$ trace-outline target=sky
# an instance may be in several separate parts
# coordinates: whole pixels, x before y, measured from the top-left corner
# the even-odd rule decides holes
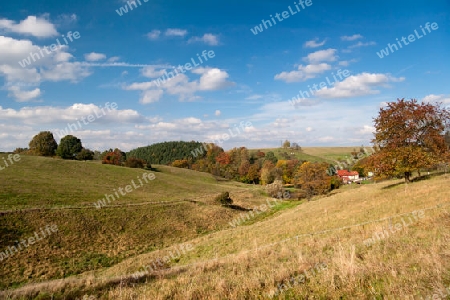
[[[115,147],[125,151],[159,142],[181,140],[185,141],[214,142],[225,149],[236,147],[259,148],[278,147],[285,139],[303,146],[351,146],[370,145],[374,130],[373,119],[386,103],[402,98],[450,105],[450,88],[448,84],[450,73],[450,0],[344,1],[316,0],[277,1],[265,0],[258,1],[88,0],[83,1],[49,0],[36,1],[21,0],[0,2],[0,151],[11,151],[18,147],[27,147],[32,137],[41,131],[51,131],[58,143],[64,135],[71,134],[81,139],[84,147],[100,151]]]

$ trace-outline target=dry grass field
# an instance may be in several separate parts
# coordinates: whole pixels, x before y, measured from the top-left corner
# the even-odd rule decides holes
[[[159,236],[155,240],[164,239],[178,231],[177,237],[152,249],[143,241],[143,249],[110,264],[68,276],[61,274],[50,279],[32,275],[32,280],[22,281],[21,287],[4,291],[0,296],[12,299],[80,299],[84,296],[94,299],[348,299],[420,299],[439,294],[442,299],[444,288],[450,285],[450,254],[448,246],[450,239],[450,190],[448,186],[450,178],[447,174],[437,174],[432,177],[406,185],[401,181],[387,181],[379,184],[346,186],[330,195],[277,210],[256,222],[235,227],[227,226],[226,222],[248,212],[237,212],[218,206],[213,210],[192,203],[177,209],[174,205],[170,209],[158,211],[159,218],[165,218],[166,229],[159,225]],[[235,183],[211,184],[211,189],[233,188],[249,197],[237,201],[239,205],[248,207],[266,202],[259,188]],[[199,224],[220,224],[202,234],[180,230],[184,217]],[[157,263],[187,244],[193,248],[159,267]],[[71,243],[80,243],[79,237],[99,232],[80,227],[79,233],[70,237]],[[36,269],[44,263],[37,256],[27,255],[28,269]],[[122,210],[123,226],[137,218],[127,210]],[[157,266],[137,278],[131,275],[149,265]],[[127,240],[142,223],[127,230],[122,238]],[[87,250],[94,246],[86,238],[82,243]],[[149,217],[146,222],[152,226],[139,229],[144,233],[154,225]],[[112,256],[123,252],[118,248],[107,253]],[[151,213],[151,209],[141,212],[140,218]],[[74,251],[64,246],[59,253]],[[110,219],[105,211],[101,221]],[[2,265],[3,276],[10,275]],[[2,225],[9,216],[2,215]],[[115,240],[115,246],[124,246]],[[179,214],[176,223],[173,216]],[[109,245],[106,237],[103,245]],[[77,255],[76,251],[66,257]],[[35,274],[29,270],[25,275]],[[49,260],[62,260],[58,257]],[[87,265],[93,260],[86,260]],[[185,224],[186,229],[192,228]]]

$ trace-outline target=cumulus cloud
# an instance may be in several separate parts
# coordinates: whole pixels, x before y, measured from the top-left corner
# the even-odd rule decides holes
[[[316,39],[305,42],[304,47],[307,48],[315,48],[323,46],[326,42],[326,40],[321,41],[323,42],[318,42],[319,40],[317,37]]]
[[[369,46],[376,45],[376,43],[372,41],[370,42],[365,42],[365,43],[360,41],[360,42],[357,43],[349,46],[348,49],[352,49],[356,48]]]
[[[146,34],[148,35],[146,35],[149,39],[154,40],[158,39],[161,33],[161,31],[159,30],[153,30],[150,32]]]
[[[191,70],[192,74],[200,75],[200,79],[191,81],[186,74],[179,74],[174,77],[167,80],[158,86],[155,80],[144,82],[136,82],[123,87],[124,90],[138,90],[142,91],[140,101],[140,103],[145,104],[156,102],[160,100],[164,93],[171,95],[177,95],[181,101],[191,101],[199,98],[193,94],[202,91],[214,91],[227,88],[236,84],[234,82],[228,81],[229,75],[227,72],[217,68],[207,68],[204,67]],[[147,67],[141,71],[147,77],[154,78],[162,76],[166,69],[160,69],[156,67]]]
[[[347,36],[341,36],[341,40],[346,41],[352,41],[363,38],[363,36],[359,34],[353,34],[355,35]]]
[[[41,90],[38,88],[32,89],[34,90],[24,91],[19,88],[21,87],[16,86],[12,86],[8,89],[10,92],[10,96],[14,98],[19,102],[26,102],[34,99],[39,97],[41,94]]]
[[[221,111],[220,110],[216,110],[215,112],[215,116],[220,116],[221,115]]]
[[[336,49],[333,49],[329,48],[331,49],[321,50],[308,54],[304,59],[304,60],[309,62],[310,63],[316,63],[324,61],[335,61],[337,57],[336,56]]]
[[[187,30],[181,29],[171,28],[173,29],[168,29],[165,31],[165,35],[168,36],[183,37],[188,33]]]
[[[450,104],[450,95],[441,94],[437,95],[433,94],[432,94],[425,96],[422,100],[423,102],[432,103],[438,103],[440,102],[444,104]]]
[[[90,61],[97,61],[106,59],[106,55],[102,53],[101,53],[92,52],[84,55],[85,59],[85,60]]]
[[[337,81],[333,87],[326,87],[316,92],[315,96],[322,98],[349,98],[353,97],[370,95],[379,94],[380,92],[377,88],[383,87],[387,88],[390,87],[389,83],[394,82],[400,82],[404,80],[404,77],[397,78],[393,77],[388,74],[372,73],[360,73],[362,74],[353,75],[348,77],[342,81],[338,82]]]
[[[211,46],[215,46],[219,44],[219,40],[218,36],[213,34],[208,33],[206,34],[205,34],[201,37],[193,37],[190,39],[189,40],[190,43],[195,42],[202,42],[206,44]]]
[[[280,80],[284,81],[288,83],[306,81],[307,79],[314,78],[319,74],[331,69],[330,65],[326,63],[322,63],[318,64],[313,64],[304,66],[299,64],[297,71],[286,72],[282,72],[275,75],[274,80]]]
[[[17,23],[15,21],[6,19],[0,19],[0,30],[3,30],[7,32],[11,32],[25,35],[29,35],[41,38],[57,36],[58,34],[54,24],[50,23],[47,19],[34,16],[28,16],[27,18]]]
[[[44,48],[34,44],[30,40],[16,39],[4,36],[0,36],[0,76],[4,78],[7,89],[9,91],[8,96],[19,102],[31,101],[36,98],[42,95],[42,91],[39,87],[42,82],[49,81],[66,81],[77,82],[91,74],[88,67],[78,62],[71,62],[73,55],[68,52],[69,47],[66,45],[57,48],[56,51],[45,51]],[[33,84],[33,89],[25,88]],[[32,57],[30,53],[34,53]]]

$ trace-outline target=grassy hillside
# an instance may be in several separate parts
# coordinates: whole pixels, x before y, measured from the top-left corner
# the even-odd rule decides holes
[[[260,149],[249,149],[250,153],[253,153],[258,151],[259,150],[265,153],[272,151],[278,159],[286,159],[281,156],[282,153],[287,152],[289,155],[294,157],[299,160],[309,161],[316,162],[330,162],[330,161],[323,157],[315,156],[308,153],[304,151],[294,150],[285,149],[281,148],[262,148]]]
[[[333,160],[343,159],[351,155],[351,152],[355,150],[359,152],[360,146],[355,146],[353,147],[303,147],[303,152],[309,155],[318,157],[323,158],[329,160]],[[367,147],[367,148],[369,152],[369,147]]]
[[[274,152],[275,156],[279,159],[285,159],[280,155],[285,152],[291,155],[300,160],[305,160],[315,162],[325,162],[332,163],[339,159],[343,159],[350,156],[353,150],[359,151],[360,146],[355,146],[353,147],[302,147],[302,151],[280,148],[271,148],[255,149],[249,150],[253,153],[259,150],[266,153],[270,151]],[[369,149],[369,147],[366,148]]]
[[[91,295],[101,299],[266,299],[277,290],[277,286],[285,287],[275,299],[301,299],[310,298],[333,299],[390,299],[434,296],[441,289],[450,285],[450,262],[448,248],[450,237],[450,217],[448,209],[450,204],[449,176],[444,174],[406,185],[401,181],[388,181],[380,184],[347,186],[327,197],[318,198],[276,213],[270,218],[266,218],[247,226],[230,227],[200,236],[191,236],[170,246],[125,259],[111,267],[89,272],[60,281],[47,281],[40,284],[32,284],[12,292],[14,296],[27,295],[31,298],[40,294],[39,299],[61,299],[65,296]],[[186,243],[192,244],[193,249],[167,264],[170,268],[163,270],[153,270],[137,279],[129,275],[146,265],[150,265]],[[172,223],[168,223],[171,230],[177,226]],[[227,211],[222,210],[215,218]],[[373,242],[368,243],[368,238],[373,238]]]
[[[59,231],[4,260],[0,263],[0,289],[22,285],[31,282],[59,278],[112,266],[126,258],[173,245],[225,228],[242,211],[224,208],[214,203],[213,198],[223,191],[228,191],[237,205],[248,208],[264,201],[263,190],[258,186],[248,186],[234,182],[219,182],[209,174],[163,166],[156,166],[154,171],[119,167],[91,162],[65,161],[50,158],[22,156],[20,161],[0,172],[0,252],[4,251],[22,239],[27,239],[49,224],[55,224]],[[129,185],[133,179],[142,178],[142,173],[154,173],[155,179],[125,194],[101,209],[95,208],[94,203],[103,197]]]

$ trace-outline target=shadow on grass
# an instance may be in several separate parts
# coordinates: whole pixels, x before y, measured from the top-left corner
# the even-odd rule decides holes
[[[238,205],[227,205],[224,207],[227,207],[231,209],[242,211],[250,211],[253,209],[248,209],[240,206]]]
[[[431,179],[431,178],[441,176],[446,174],[446,172],[442,171],[441,172],[437,172],[429,175],[424,175],[416,177],[412,179],[411,179],[410,183],[413,183]],[[383,189],[389,189],[402,185],[406,184],[404,181],[402,182],[397,183],[389,185],[388,185],[382,188]]]

